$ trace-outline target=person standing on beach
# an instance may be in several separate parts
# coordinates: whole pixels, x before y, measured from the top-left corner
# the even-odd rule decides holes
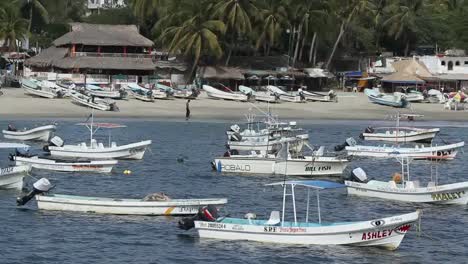
[[[189,120],[190,118],[190,109],[189,107],[190,99],[189,99],[186,104],[186,120]]]

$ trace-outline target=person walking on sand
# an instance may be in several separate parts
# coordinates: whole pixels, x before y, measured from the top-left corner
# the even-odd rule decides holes
[[[189,106],[190,102],[190,98],[188,101],[187,99],[186,106],[186,120],[189,120],[190,118],[190,110]]]

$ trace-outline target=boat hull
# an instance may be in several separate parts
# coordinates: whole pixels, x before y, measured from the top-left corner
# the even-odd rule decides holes
[[[341,175],[348,164],[348,160],[342,160],[330,157],[314,157],[313,159],[303,160],[294,159],[286,161],[282,161],[272,158],[251,158],[223,157],[214,160],[214,166],[218,172],[226,173],[247,174],[283,175],[296,176],[308,176],[337,175]]]
[[[119,162],[116,160],[92,161],[86,162],[82,162],[78,161],[74,162],[63,162],[47,159],[43,159],[36,157],[27,158],[25,157],[20,157],[16,156],[15,159],[16,165],[26,165],[30,166],[35,169],[40,169],[45,170],[65,172],[85,172],[106,173],[110,173],[114,166]]]
[[[246,102],[248,99],[247,95],[237,93],[225,92],[217,89],[213,87],[207,85],[203,85],[202,87],[205,91],[207,94],[209,98],[216,99],[220,99],[238,101]]]
[[[400,201],[404,202],[421,203],[448,204],[461,204],[466,205],[468,202],[468,182],[457,183],[430,187],[412,188],[399,188],[395,186],[391,187],[387,182],[380,182],[382,183],[377,185],[349,181],[345,181],[349,195],[353,195]]]
[[[57,97],[57,94],[51,91],[42,90],[30,88],[26,86],[23,85],[24,90],[25,94],[31,95],[44,98],[53,99]]]
[[[120,199],[93,197],[84,197],[68,195],[38,195],[36,197],[38,208],[42,210],[65,211],[83,212],[101,214],[128,215],[192,215],[197,214],[201,206],[212,205],[220,207],[227,203],[227,199],[175,199],[167,201],[144,201],[140,199]]]
[[[81,95],[79,94],[71,94],[72,101],[76,103],[77,104],[89,107],[103,111],[111,111],[111,106],[107,104],[101,103],[92,102],[90,97]]]
[[[373,246],[380,247],[391,250],[397,249],[413,223],[419,219],[419,211],[413,213],[368,221],[333,224],[316,224],[300,223],[296,224],[287,222],[283,225],[265,225],[265,221],[251,220],[251,225],[247,219],[226,219],[216,222],[195,221],[195,226],[201,238],[210,238],[226,240],[246,240],[262,242],[291,244],[312,245],[340,245],[363,246]]]
[[[353,156],[384,158],[404,157],[408,157],[414,159],[441,159],[450,160],[455,158],[458,152],[458,150],[464,146],[464,142],[457,143],[448,145],[429,147],[422,147],[406,148],[378,146],[364,146],[360,145],[354,146],[347,146],[346,148],[348,155]]]
[[[15,167],[0,168],[0,189],[14,189],[21,190],[23,186],[23,180],[24,178],[31,169],[31,167],[27,166],[13,166]]]
[[[228,141],[227,144],[230,149],[241,151],[255,151],[272,152],[276,151],[280,149],[283,141],[279,140],[272,140],[268,141],[268,137],[265,138],[261,137],[256,138],[252,137],[250,139],[255,140],[260,140],[258,141],[251,141],[247,137],[246,140],[240,141]],[[300,152],[304,146],[304,142],[308,139],[303,139],[295,142],[290,143],[289,147],[290,151],[295,152]]]
[[[131,91],[133,97],[138,100],[146,102],[153,102],[155,101],[153,96],[143,95],[137,93],[132,91],[132,93]]]
[[[24,131],[12,131],[4,130],[2,131],[5,138],[10,139],[25,141],[40,141],[47,142],[51,137],[52,133],[56,130],[56,126],[54,125],[47,125],[49,126],[44,126]]]
[[[440,129],[419,129],[417,130],[399,130],[398,133],[394,130],[389,133],[363,133],[364,139],[370,141],[381,141],[401,143],[410,142],[431,142],[434,137],[436,136]]]
[[[57,157],[74,158],[95,159],[134,159],[139,160],[143,159],[146,150],[152,142],[151,140],[144,141],[120,146],[112,147],[102,147],[90,148],[83,144],[79,145],[68,145],[61,147],[50,146],[49,149],[52,156]]]

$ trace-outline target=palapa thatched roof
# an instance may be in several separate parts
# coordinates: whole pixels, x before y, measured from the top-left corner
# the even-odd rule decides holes
[[[424,79],[431,79],[434,77],[429,71],[426,66],[419,62],[413,59],[409,60],[403,60],[392,63],[392,67],[397,71],[395,73],[385,76],[382,80],[383,82],[402,83],[424,83]]]
[[[53,67],[64,69],[91,69],[114,70],[141,70],[150,71],[155,70],[155,65],[151,58],[141,58],[119,57],[86,57],[67,57],[55,62]]]
[[[156,68],[165,69],[175,69],[179,71],[184,72],[186,71],[188,67],[186,62],[180,61],[167,61],[159,60],[155,62],[155,66]]]
[[[78,44],[96,46],[124,46],[147,47],[152,47],[154,43],[140,34],[137,27],[134,25],[106,25],[98,24],[76,23],[70,23],[71,27],[71,31],[54,41],[53,43],[56,47],[74,44]]]
[[[26,66],[31,66],[43,68],[50,67],[54,66],[54,63],[62,59],[67,55],[68,49],[66,48],[58,48],[53,46],[46,49],[44,50],[39,54],[31,58],[26,60],[25,63]]]
[[[240,69],[231,67],[215,66],[217,67],[211,66],[206,66],[204,67],[200,67],[199,72],[201,78],[206,79],[211,79],[238,80],[244,80],[245,78],[243,74]]]

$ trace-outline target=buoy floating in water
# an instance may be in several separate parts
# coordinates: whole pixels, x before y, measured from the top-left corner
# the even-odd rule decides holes
[[[130,175],[132,173],[131,170],[125,170],[122,172],[126,175]]]

